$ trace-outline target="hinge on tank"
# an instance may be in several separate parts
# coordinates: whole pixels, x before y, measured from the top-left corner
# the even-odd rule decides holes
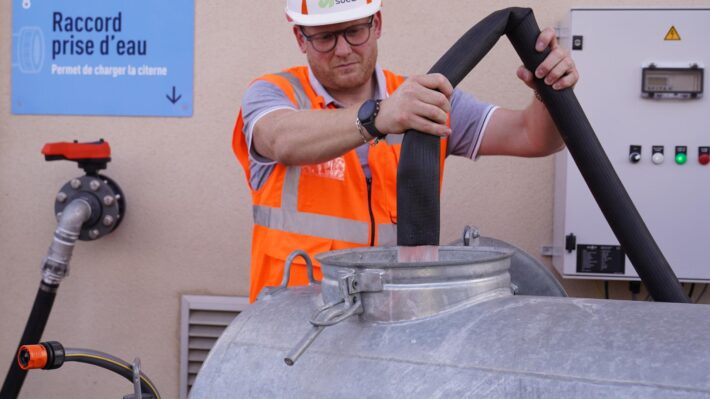
[[[339,290],[341,298],[337,301],[325,305],[316,311],[310,321],[312,328],[299,342],[294,348],[284,359],[285,363],[290,366],[294,364],[298,358],[302,355],[324,328],[341,322],[352,316],[363,312],[363,307],[361,293],[366,292],[379,292],[383,290],[382,274],[377,272],[369,271],[362,272],[354,272],[343,275],[338,281]]]
[[[478,228],[470,225],[465,225],[463,233],[463,246],[478,246],[479,244],[480,232]]]

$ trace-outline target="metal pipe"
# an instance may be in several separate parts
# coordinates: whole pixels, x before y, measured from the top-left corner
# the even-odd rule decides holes
[[[289,366],[293,366],[298,359],[313,342],[323,330],[326,326],[319,326],[313,325],[309,331],[297,344],[287,355],[284,359],[284,362]]]
[[[42,278],[45,283],[50,284],[58,285],[64,277],[68,276],[69,272],[69,265],[75,243],[80,234],[82,224],[89,220],[92,214],[92,209],[90,203],[83,199],[79,198],[74,200],[64,208],[59,219],[52,243],[49,248],[47,256],[43,259],[42,266]]]

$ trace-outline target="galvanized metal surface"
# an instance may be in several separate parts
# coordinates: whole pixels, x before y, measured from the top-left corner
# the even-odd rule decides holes
[[[433,315],[462,305],[501,296],[511,295],[509,269],[512,250],[489,247],[438,247],[437,261],[427,262],[398,262],[398,247],[372,248],[362,248],[328,252],[317,256],[323,272],[322,291],[324,302],[333,303],[341,299],[340,280],[349,275],[359,275],[363,286],[362,303],[364,310],[360,319],[368,321],[397,321],[412,320]],[[368,288],[363,285],[373,286],[379,283],[379,289]],[[375,283],[378,275],[380,281]]]
[[[353,261],[352,256],[330,259],[324,270],[324,276],[337,276],[346,269],[371,271],[380,269],[383,283],[381,292],[362,292],[364,312],[323,330],[294,366],[287,366],[283,359],[313,327],[309,321],[316,310],[324,305],[321,286],[300,287],[279,291],[265,297],[248,308],[229,326],[210,353],[191,391],[191,399],[233,398],[399,398],[403,397],[448,398],[710,398],[710,306],[642,302],[503,295],[485,295],[501,290],[493,285],[488,290],[474,291],[467,300],[441,307],[432,316],[410,310],[403,313],[416,315],[415,320],[389,319],[372,320],[372,315],[380,315],[386,303],[390,308],[388,315],[401,315],[400,309],[422,309],[422,303],[442,304],[442,290],[431,290],[429,286],[442,284],[455,292],[459,285],[449,283],[448,277],[471,284],[460,272],[472,264],[445,265],[422,272],[434,265],[400,265],[372,264],[378,250],[361,256],[366,262]],[[488,279],[497,261],[486,249],[478,248],[481,271],[480,280]],[[400,285],[414,292],[415,303],[390,288]],[[323,289],[328,291],[333,284],[323,282]],[[365,296],[373,297],[368,307]]]
[[[419,321],[396,323],[374,323],[350,320],[326,329],[293,368],[283,364],[284,354],[312,327],[306,322],[316,307],[322,305],[317,287],[292,289],[252,306],[240,315],[219,340],[204,364],[192,390],[191,398],[303,398],[326,397],[353,398],[417,397],[438,398],[710,398],[710,306],[621,301],[513,296],[499,298]]]
[[[362,320],[386,322],[412,320],[430,316],[456,307],[511,294],[510,278],[507,272],[512,251],[506,249],[486,248],[438,247],[428,248],[429,255],[424,259],[402,261],[402,247],[376,248],[363,248],[333,251],[318,256],[323,272],[323,287],[322,296],[326,304],[318,309],[308,322],[313,326],[286,356],[283,361],[291,367],[326,327],[334,325],[356,315]],[[296,250],[286,261],[283,282],[278,289],[286,289],[291,258],[296,255],[304,256],[308,265],[308,271],[312,269],[308,255]],[[266,293],[278,292],[270,289]]]
[[[466,245],[466,231],[464,231],[464,238],[450,243],[451,246],[475,246],[492,247],[511,250],[513,254],[509,271],[511,279],[511,283],[516,287],[516,293],[520,295],[543,296],[557,296],[566,297],[567,294],[564,289],[547,267],[531,255],[517,247],[504,241],[489,237],[481,236],[476,236],[468,239],[470,245]],[[477,230],[473,235],[478,235]]]

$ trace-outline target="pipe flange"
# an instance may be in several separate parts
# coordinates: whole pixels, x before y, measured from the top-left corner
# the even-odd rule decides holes
[[[72,179],[61,188],[56,197],[55,204],[55,214],[58,221],[65,207],[75,199],[83,199],[91,205],[91,218],[82,225],[79,239],[85,241],[95,240],[112,232],[120,223],[125,211],[125,200],[122,192],[117,184],[108,177],[100,175],[90,176],[86,175]]]

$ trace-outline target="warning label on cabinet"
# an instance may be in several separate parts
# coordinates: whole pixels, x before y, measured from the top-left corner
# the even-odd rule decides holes
[[[625,274],[625,255],[620,245],[599,245],[579,244],[577,247],[577,273],[621,274]]]

